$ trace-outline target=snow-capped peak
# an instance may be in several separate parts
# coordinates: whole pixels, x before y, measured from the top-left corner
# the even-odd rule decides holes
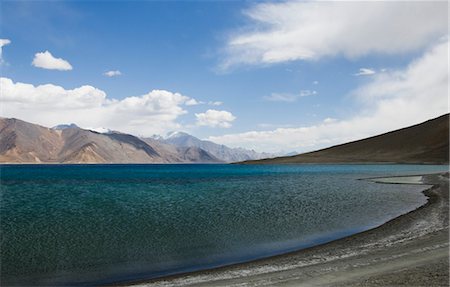
[[[176,131],[171,132],[167,133],[166,138],[167,139],[179,138],[180,137],[188,136],[190,135],[184,132]]]

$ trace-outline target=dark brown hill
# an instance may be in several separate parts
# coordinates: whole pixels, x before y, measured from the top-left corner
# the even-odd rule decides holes
[[[242,162],[248,164],[279,164],[302,163],[402,163],[449,164],[449,113],[437,118],[412,126],[372,137],[316,151],[293,156]]]

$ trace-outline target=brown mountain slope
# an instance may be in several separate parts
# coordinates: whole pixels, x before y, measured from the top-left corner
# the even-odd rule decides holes
[[[184,151],[179,151],[176,147],[154,146],[150,143],[131,135],[120,133],[103,134],[75,127],[66,128],[62,130],[51,129],[16,119],[8,119],[0,118],[0,162],[23,163],[159,163],[182,162],[220,162],[216,158],[202,150],[193,151],[188,157]]]
[[[64,139],[64,145],[59,154],[59,161],[66,163],[90,162],[103,163],[142,163],[165,162],[165,160],[149,146],[133,136],[122,134],[102,134],[77,128],[70,128],[62,130],[62,136]]]
[[[445,164],[449,163],[449,113],[437,118],[409,127],[397,130],[380,135],[312,152],[302,154],[294,156],[242,162],[248,164],[274,164],[297,163],[366,163],[370,162],[377,163],[410,163]]]
[[[16,119],[0,119],[0,162],[52,162],[56,161],[59,150],[63,147],[63,142],[60,131],[54,131],[48,128],[32,124]]]

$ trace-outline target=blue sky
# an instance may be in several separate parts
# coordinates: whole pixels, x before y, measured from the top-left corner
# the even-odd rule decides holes
[[[2,48],[2,77],[10,81],[3,83],[2,116],[15,117],[48,126],[59,123],[74,122],[85,128],[109,128],[144,136],[176,130],[184,130],[196,136],[233,146],[241,146],[262,151],[306,151],[395,129],[448,112],[447,81],[443,83],[444,69],[428,71],[427,53],[448,64],[448,56],[438,52],[440,46],[448,47],[447,2],[429,3],[345,3],[302,1],[272,2],[238,1],[136,1],[132,2],[110,1],[30,2],[2,1],[0,38],[10,40]],[[428,83],[439,88],[433,98],[425,99],[422,86],[413,83],[415,70],[424,72],[430,79]],[[410,107],[399,103],[400,112],[389,111],[387,100],[394,106],[402,101],[416,104]],[[417,108],[425,101],[434,103],[427,112]],[[120,71],[120,75],[112,77],[104,76],[107,71]],[[52,55],[38,59],[38,54],[46,51]],[[361,13],[362,9],[375,11],[372,16]],[[61,61],[70,65],[71,69],[60,68]],[[360,69],[366,69],[366,75],[357,75]],[[412,100],[406,94],[419,95]],[[420,60],[426,63],[414,67]],[[54,62],[49,57],[62,59]],[[17,83],[33,85],[25,87]]]

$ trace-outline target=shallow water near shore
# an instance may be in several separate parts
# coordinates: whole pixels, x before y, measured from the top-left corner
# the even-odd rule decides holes
[[[409,165],[293,165],[253,166],[231,165],[1,165],[1,282],[6,285],[86,285],[145,279],[181,272],[191,271],[251,260],[312,246],[371,228],[418,207],[426,202],[426,198],[421,192],[425,186],[380,184],[358,179],[375,177],[430,173],[449,170],[447,166]]]

